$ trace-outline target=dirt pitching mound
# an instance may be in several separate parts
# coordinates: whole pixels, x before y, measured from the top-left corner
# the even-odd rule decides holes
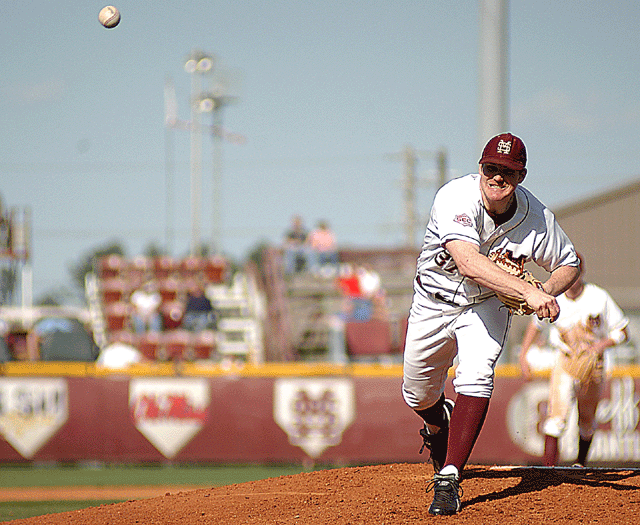
[[[463,492],[461,513],[451,517],[433,517],[426,512],[433,496],[425,491],[432,474],[431,464],[391,464],[318,471],[227,486],[172,493],[157,497],[130,501],[76,511],[11,521],[15,524],[87,525],[148,524],[217,524],[334,524],[338,525],[422,523],[426,519],[478,524],[535,523],[637,523],[640,512],[640,469],[577,469],[569,468],[468,466],[461,484]]]

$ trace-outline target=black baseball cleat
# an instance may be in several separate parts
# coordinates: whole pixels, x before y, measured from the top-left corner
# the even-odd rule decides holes
[[[461,497],[463,492],[459,484],[458,477],[454,474],[445,475],[435,474],[433,479],[427,488],[427,492],[434,490],[434,497],[429,509],[429,514],[434,515],[453,515],[458,513],[461,508]]]
[[[439,473],[444,466],[447,450],[449,431],[449,424],[454,405],[453,401],[449,399],[445,399],[444,406],[446,421],[446,426],[442,428],[435,434],[431,434],[425,425],[419,432],[423,439],[423,444],[419,452],[421,454],[426,447],[430,452],[430,456],[434,469],[435,473]]]

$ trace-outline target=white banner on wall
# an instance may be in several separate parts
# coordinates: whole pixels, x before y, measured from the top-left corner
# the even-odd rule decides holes
[[[68,389],[66,380],[59,378],[1,378],[0,383],[0,432],[9,443],[25,458],[30,459],[37,453],[66,422],[68,418]]]
[[[274,420],[286,433],[291,444],[300,447],[312,458],[318,458],[327,447],[338,445],[341,441],[343,432],[355,419],[355,398],[353,382],[349,379],[303,378],[299,379],[281,378],[274,382]]]
[[[200,431],[204,424],[210,400],[208,380],[199,378],[132,378],[129,385],[129,409],[136,427],[166,458],[172,458]]]

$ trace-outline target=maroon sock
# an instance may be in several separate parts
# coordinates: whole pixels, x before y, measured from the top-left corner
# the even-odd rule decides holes
[[[447,454],[445,465],[453,465],[461,472],[466,464],[484,422],[488,410],[489,402],[489,398],[473,397],[461,394],[456,397],[455,405],[451,419]]]
[[[553,466],[557,465],[558,459],[558,438],[549,435],[545,435],[544,458],[544,466]]]

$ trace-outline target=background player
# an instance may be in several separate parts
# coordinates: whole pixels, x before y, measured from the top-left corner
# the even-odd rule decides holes
[[[526,354],[534,341],[543,330],[548,329],[549,342],[557,351],[557,357],[551,373],[547,414],[543,429],[545,436],[544,463],[547,467],[557,465],[559,456],[558,441],[566,429],[568,414],[576,401],[578,409],[579,443],[576,465],[584,466],[596,427],[596,409],[604,388],[603,373],[603,357],[606,349],[624,342],[628,339],[627,325],[629,321],[605,289],[584,281],[584,260],[580,257],[581,276],[558,300],[560,315],[556,322],[549,325],[533,318],[524,335],[520,355],[521,368],[527,381],[532,375]],[[569,335],[571,331],[580,334],[578,344],[586,344],[597,355],[599,364],[591,376],[582,381],[575,379],[563,366],[562,353],[569,354],[578,348],[572,346]]]
[[[436,194],[417,267],[404,356],[403,396],[406,402],[424,421],[423,436],[424,446],[430,449],[435,472],[433,481],[434,499],[428,511],[432,514],[455,514],[460,510],[459,479],[484,422],[493,388],[494,368],[506,340],[511,313],[497,298],[495,291],[524,300],[542,318],[556,319],[560,311],[555,296],[565,291],[578,276],[578,259],[573,246],[548,209],[527,190],[519,186],[526,176],[526,148],[521,139],[508,133],[491,138],[481,156],[479,174],[471,174],[446,183]],[[498,252],[509,258],[516,264],[532,260],[551,273],[541,290],[499,268],[487,257]],[[457,396],[455,404],[443,397],[448,371],[457,355],[458,363],[453,383]]]

